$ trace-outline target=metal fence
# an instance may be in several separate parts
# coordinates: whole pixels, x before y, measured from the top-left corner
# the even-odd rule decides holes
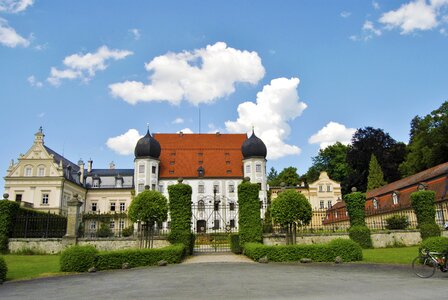
[[[59,215],[51,214],[49,211],[47,214],[43,214],[29,213],[21,214],[16,217],[11,237],[14,238],[59,238],[63,237],[66,233],[67,223],[67,218]]]

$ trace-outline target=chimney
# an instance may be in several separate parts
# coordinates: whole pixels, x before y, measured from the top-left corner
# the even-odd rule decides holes
[[[80,183],[83,184],[84,184],[84,163],[82,159],[81,159],[78,161],[78,165],[80,169]]]
[[[88,161],[88,166],[87,171],[89,174],[92,170],[92,166],[93,162],[90,158]]]

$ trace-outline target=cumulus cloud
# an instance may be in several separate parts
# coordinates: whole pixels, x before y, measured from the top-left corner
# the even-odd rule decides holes
[[[34,3],[34,0],[0,0],[0,12],[13,13],[17,13],[21,12],[25,10]]]
[[[294,145],[287,144],[286,141],[291,131],[291,129],[288,123],[301,115],[307,106],[304,102],[299,101],[297,89],[300,82],[298,78],[278,78],[272,80],[269,85],[265,85],[261,91],[257,93],[256,102],[247,102],[241,103],[238,107],[238,117],[236,121],[226,121],[225,125],[228,132],[248,132],[254,125],[256,135],[262,139],[266,145],[268,150],[268,158],[274,160],[289,155],[296,155],[300,153],[300,148]]]
[[[359,35],[354,35],[350,36],[350,39],[354,41],[367,41],[371,39],[375,36],[380,36],[382,33],[382,31],[374,26],[373,22],[366,20],[363,25],[361,34]]]
[[[184,119],[179,117],[180,118],[176,118],[176,119],[172,121],[172,124],[180,124],[184,123]]]
[[[218,42],[213,45],[209,45],[204,48],[176,53],[169,53],[156,57],[145,65],[146,70],[151,73],[148,84],[137,81],[126,81],[109,85],[110,91],[114,97],[118,97],[131,104],[135,104],[139,102],[166,101],[172,104],[179,104],[183,99],[195,105],[202,103],[211,103],[217,99],[233,93],[237,82],[255,84],[265,75],[265,70],[257,53],[244,50],[240,50],[229,47],[224,42]]]
[[[14,48],[18,46],[27,47],[29,46],[30,42],[29,40],[23,37],[16,32],[14,28],[10,27],[5,19],[1,18],[0,19],[0,44],[12,48]]]
[[[121,135],[114,137],[109,138],[106,143],[107,147],[112,150],[121,155],[129,155],[133,153],[135,148],[135,146],[138,140],[142,137],[136,129],[129,129],[127,132]]]
[[[129,33],[133,36],[134,40],[139,40],[141,36],[141,34],[139,30],[140,29],[132,28],[134,29],[129,29]]]
[[[349,18],[347,17],[351,16],[351,12],[346,11],[342,11],[340,14],[341,17],[344,18]]]
[[[39,88],[43,86],[43,83],[37,80],[34,75],[32,75],[27,78],[28,83],[33,87],[37,87]]]
[[[54,67],[51,68],[50,76],[46,80],[53,85],[59,85],[62,79],[74,79],[79,78],[85,81],[89,80],[95,75],[97,71],[104,71],[108,66],[105,62],[112,60],[120,60],[125,58],[128,56],[133,54],[131,51],[110,49],[106,46],[101,46],[95,53],[79,54],[74,54],[64,58],[63,63],[67,68],[59,70]]]
[[[330,122],[315,134],[310,137],[308,141],[311,144],[320,144],[320,148],[323,149],[330,145],[332,145],[338,142],[347,145],[351,142],[351,139],[356,130],[355,128],[348,128],[344,125],[336,122]]]
[[[416,0],[403,4],[400,8],[385,13],[380,17],[379,22],[385,25],[389,29],[401,28],[401,34],[408,34],[413,32],[416,30],[421,30],[423,31],[432,29],[436,27],[440,24],[439,17],[443,18],[442,14],[443,10],[441,9],[448,5],[448,0],[433,0],[429,1],[423,0]]]

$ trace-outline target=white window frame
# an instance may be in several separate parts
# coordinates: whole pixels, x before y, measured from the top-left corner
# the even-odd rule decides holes
[[[247,164],[245,168],[246,172],[247,173],[251,173],[251,168],[250,164]]]
[[[198,186],[198,193],[201,194],[205,193],[205,185],[203,183],[199,183]]]
[[[332,190],[332,185],[331,184],[327,184],[327,192],[331,192]]]
[[[126,203],[124,202],[120,202],[119,209],[120,207],[120,212],[124,212],[126,209]]]
[[[399,195],[395,192],[393,192],[392,195],[392,200],[394,205],[397,205],[399,202]]]
[[[233,184],[229,184],[228,189],[229,193],[234,193],[235,191],[235,185]]]
[[[110,211],[114,211],[115,213],[116,209],[116,202],[110,202]],[[113,210],[112,208],[113,206]]]
[[[49,205],[49,193],[42,193],[42,198],[41,196],[42,203],[41,201],[42,205]]]
[[[139,183],[137,187],[139,193],[144,191],[145,187],[144,183]]]
[[[138,167],[138,173],[140,174],[144,174],[145,172],[145,165],[143,164],[139,164]]]
[[[327,204],[328,208],[331,208],[332,206],[332,200],[327,200]]]
[[[32,174],[33,168],[30,166],[26,166],[24,172],[24,176],[28,177],[32,176]]]
[[[261,164],[257,163],[256,166],[256,173],[261,173],[262,172],[261,168]]]
[[[45,167],[40,166],[39,168],[38,166],[38,176],[42,177],[45,176]]]
[[[96,202],[92,202],[91,205],[91,211],[93,212],[97,212],[98,210],[98,203]],[[95,210],[94,208],[95,206]]]
[[[324,209],[325,208],[325,204],[324,200],[320,200],[320,209]]]

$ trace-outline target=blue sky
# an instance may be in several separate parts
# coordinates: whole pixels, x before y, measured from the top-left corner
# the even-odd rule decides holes
[[[105,168],[113,160],[119,169],[133,167],[132,149],[136,139],[145,132],[147,122],[151,132],[199,132],[198,110],[201,110],[201,132],[247,132],[252,126],[268,147],[268,165],[280,170],[288,166],[296,166],[300,174],[305,173],[319,149],[338,140],[347,143],[356,128],[368,126],[382,128],[398,141],[408,142],[410,120],[416,115],[424,115],[437,108],[447,99],[448,41],[448,0],[386,1],[150,1],[76,1],[0,0],[0,98],[3,106],[0,111],[3,145],[0,149],[0,170],[6,171],[9,161],[28,150],[40,125],[44,128],[46,145],[74,161],[93,159],[95,168]]]

